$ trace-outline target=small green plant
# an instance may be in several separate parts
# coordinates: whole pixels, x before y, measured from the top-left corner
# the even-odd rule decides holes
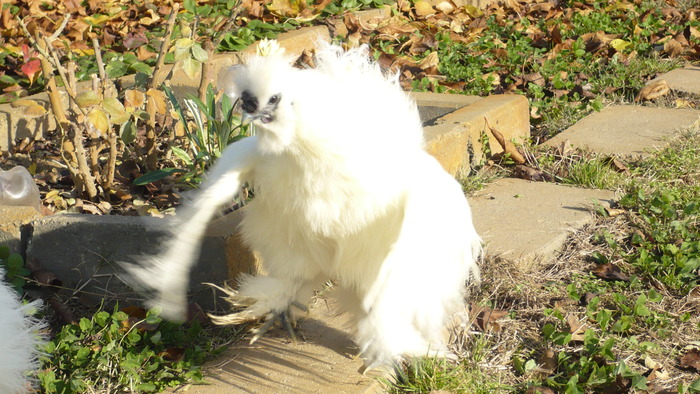
[[[21,255],[17,253],[10,253],[9,247],[5,245],[0,245],[0,265],[4,268],[5,274],[5,278],[0,278],[0,280],[5,280],[12,285],[12,286],[19,294],[23,294],[23,288],[26,282],[26,277],[31,273],[24,267],[24,261]]]
[[[566,183],[578,185],[590,188],[603,189],[612,189],[621,184],[623,179],[621,175],[613,170],[610,165],[606,163],[603,159],[596,158],[589,160],[585,159],[571,163],[568,167],[568,175],[562,180]]]
[[[115,307],[111,313],[103,310],[97,312],[90,318],[83,318],[76,324],[66,325],[46,346],[39,377],[42,389],[47,393],[81,393],[95,387],[106,388],[111,392],[159,392],[166,388],[189,382],[202,381],[202,375],[199,367],[215,348],[198,322],[194,321],[188,326],[168,322],[161,319],[155,310],[146,312],[137,308],[128,308],[123,311]]]
[[[700,283],[698,272],[700,268],[700,228],[698,228],[698,217],[700,217],[700,205],[695,201],[688,201],[678,192],[674,190],[657,190],[648,195],[640,189],[635,192],[630,192],[621,199],[620,204],[625,208],[636,210],[645,225],[644,231],[648,234],[644,239],[638,235],[636,241],[639,245],[629,257],[631,263],[647,275],[659,279],[672,290],[686,293]]]
[[[236,114],[234,102],[224,93],[218,106],[214,87],[208,85],[205,102],[194,96],[184,100],[186,111],[169,88],[164,86],[163,88],[178,117],[187,138],[187,149],[171,146],[172,153],[185,165],[187,169],[165,168],[150,172],[135,180],[133,184],[140,185],[156,181],[175,173],[184,173],[181,177],[184,182],[195,184],[199,183],[202,175],[221,155],[226,146],[247,136],[251,131],[251,125],[243,125],[240,117]],[[193,121],[194,129],[189,126],[187,113],[191,114]]]

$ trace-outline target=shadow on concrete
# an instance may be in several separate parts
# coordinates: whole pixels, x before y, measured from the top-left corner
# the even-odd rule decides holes
[[[99,305],[103,299],[108,306],[117,302],[121,305],[140,304],[143,296],[132,289],[118,262],[138,263],[140,256],[148,256],[157,253],[167,234],[168,220],[149,217],[97,216],[81,214],[64,214],[44,217],[33,222],[23,228],[23,243],[26,243],[26,255],[28,264],[33,264],[56,275],[62,283],[61,296],[77,297],[85,304]],[[203,256],[195,266],[190,277],[190,297],[208,311],[216,312],[225,311],[225,306],[213,289],[204,282],[222,284],[228,277],[227,261],[219,261],[205,252],[216,247],[216,239],[206,239],[202,249]]]
[[[348,315],[339,315],[323,305],[318,305],[310,311],[312,316],[299,322],[299,329],[306,339],[302,342],[293,343],[289,340],[285,331],[281,329],[275,329],[252,345],[247,344],[246,339],[232,346],[221,356],[206,367],[208,379],[213,385],[226,387],[229,392],[271,393],[286,392],[317,393],[360,392],[372,382],[371,378],[361,375],[358,371],[363,364],[362,360],[354,356],[359,352],[348,331],[343,328],[347,326]],[[225,392],[220,390],[205,390],[204,392]]]

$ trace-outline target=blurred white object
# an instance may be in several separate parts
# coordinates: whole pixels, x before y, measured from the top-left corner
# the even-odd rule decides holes
[[[5,274],[4,270],[0,267],[0,393],[7,394],[22,394],[31,392],[32,382],[31,373],[38,368],[38,357],[43,340],[38,332],[43,328],[43,324],[30,315],[41,305],[37,301],[23,305],[16,291],[4,280]]]
[[[416,105],[401,89],[395,76],[387,77],[369,57],[367,46],[345,52],[340,47],[324,44],[316,54],[316,69],[293,69],[289,59],[276,52],[251,57],[245,65],[232,68],[220,78],[220,85],[231,97],[240,99],[243,119],[256,125],[256,135],[230,145],[209,173],[197,197],[179,210],[171,238],[160,255],[142,259],[144,266],[126,266],[133,276],[156,293],[152,304],[162,306],[164,316],[184,319],[189,270],[197,257],[205,227],[220,205],[232,200],[246,181],[255,186],[255,198],[246,207],[242,230],[245,241],[261,255],[266,276],[243,276],[238,290],[227,289],[230,302],[243,311],[215,319],[220,323],[237,323],[259,319],[279,319],[289,327],[291,305],[306,304],[313,291],[330,278],[339,283],[339,297],[357,323],[355,337],[367,368],[390,365],[405,355],[447,354],[446,326],[453,321],[466,322],[464,298],[468,278],[480,279],[477,263],[481,250],[480,240],[472,223],[471,212],[461,187],[424,148],[423,130]],[[268,323],[258,330],[254,340],[266,330]]]
[[[0,206],[25,206],[34,207],[37,211],[41,212],[41,203],[39,190],[31,175],[26,168],[20,166],[16,166],[7,171],[0,170]]]

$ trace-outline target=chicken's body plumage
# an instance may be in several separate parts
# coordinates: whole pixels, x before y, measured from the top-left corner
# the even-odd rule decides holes
[[[415,103],[367,57],[366,50],[357,49],[344,53],[337,47],[325,45],[316,56],[317,69],[295,70],[282,56],[252,57],[245,66],[232,70],[222,80],[229,95],[243,98],[243,110],[255,120],[257,135],[231,145],[211,171],[201,193],[180,215],[182,224],[168,248],[144,270],[130,269],[142,280],[155,273],[165,281],[154,286],[161,294],[160,303],[182,314],[187,273],[198,250],[200,237],[215,207],[231,198],[245,181],[255,186],[255,198],[246,208],[241,228],[246,243],[261,255],[266,276],[243,276],[233,301],[248,306],[246,310],[220,319],[225,322],[240,322],[286,312],[292,303],[306,303],[314,290],[329,279],[337,279],[346,308],[357,316],[356,339],[367,366],[394,363],[401,355],[427,355],[445,351],[444,327],[453,314],[464,314],[464,287],[471,274],[478,279],[477,261],[481,242],[472,224],[471,213],[460,186],[424,148],[421,123]]]
[[[5,273],[0,267],[0,393],[13,394],[18,394],[30,392],[32,387],[32,372],[38,368],[39,364],[38,359],[43,341],[39,334],[44,325],[32,316],[32,311],[40,306],[37,301],[27,304],[23,304],[15,290],[3,280]]]

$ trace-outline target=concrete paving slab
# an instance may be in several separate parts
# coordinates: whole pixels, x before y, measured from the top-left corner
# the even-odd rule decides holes
[[[357,349],[349,334],[347,316],[338,314],[331,300],[317,300],[314,306],[310,308],[309,317],[299,321],[299,329],[305,338],[304,342],[292,343],[283,329],[274,329],[253,345],[249,345],[245,340],[233,345],[221,355],[203,367],[208,385],[189,385],[170,391],[192,394],[255,393],[382,393],[380,384],[372,377],[360,374],[358,370],[363,364],[362,360],[355,357]]]
[[[596,200],[605,206],[609,206],[615,196],[613,191],[587,189],[542,182],[532,182],[520,179],[504,178],[496,181],[469,199],[473,214],[476,229],[486,243],[486,253],[490,255],[499,255],[519,263],[524,268],[550,261],[563,246],[569,233],[593,221],[592,209]]]
[[[653,83],[659,80],[665,80],[668,84],[670,88],[674,91],[697,95],[700,95],[700,66],[687,65],[688,66],[670,71],[649,82],[649,84]]]
[[[688,109],[674,109],[637,106],[615,105],[606,108],[600,112],[593,113],[546,142],[545,145],[558,146],[567,139],[575,147],[587,148],[599,153],[611,155],[626,156],[642,156],[655,149],[660,148],[666,145],[666,139],[682,128],[689,127],[700,120],[700,110]]]
[[[101,216],[81,214],[60,214],[42,218],[31,222],[29,240],[26,251],[27,259],[37,263],[57,275],[69,293],[78,288],[82,296],[92,299],[118,300],[122,303],[138,301],[141,297],[122,281],[118,274],[122,272],[117,263],[121,261],[137,262],[140,255],[154,255],[167,235],[168,220],[150,217]],[[237,233],[237,224],[241,219],[241,214],[230,214],[214,221],[208,229],[198,261],[192,271],[190,279],[190,295],[207,311],[225,311],[229,306],[221,304],[213,289],[203,283],[214,283],[221,284],[230,277],[234,277],[242,272],[257,273],[255,256],[241,245],[241,240]]]

